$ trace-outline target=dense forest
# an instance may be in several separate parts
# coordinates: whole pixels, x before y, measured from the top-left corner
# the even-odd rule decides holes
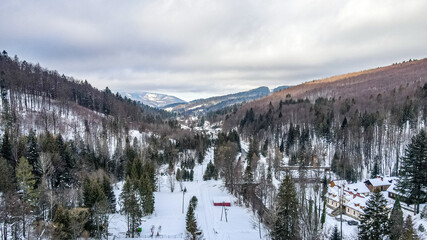
[[[43,68],[37,64],[19,61],[18,57],[10,58],[4,50],[0,55],[1,116],[0,177],[0,214],[2,221],[2,232],[5,239],[10,237],[14,239],[45,236],[54,239],[75,239],[81,236],[100,238],[108,236],[109,214],[117,212],[116,203],[120,202],[124,214],[130,218],[128,229],[129,235],[135,235],[137,224],[142,217],[153,213],[155,200],[153,193],[157,188],[157,179],[159,166],[168,164],[171,174],[175,177],[175,168],[180,167],[185,174],[185,180],[190,180],[189,175],[196,162],[203,158],[211,142],[206,134],[183,130],[171,114],[142,104],[112,93],[108,88],[102,91],[92,87],[87,81],[80,81]],[[120,196],[114,196],[113,185],[119,181],[125,181],[124,190]]]

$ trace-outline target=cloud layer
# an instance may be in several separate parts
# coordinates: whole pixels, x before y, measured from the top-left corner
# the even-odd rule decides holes
[[[427,1],[421,0],[400,1],[396,0],[377,1],[365,0],[328,0],[324,1],[306,0],[232,0],[192,0],[112,1],[90,0],[62,1],[44,0],[38,1],[2,0],[0,4],[0,48],[29,61],[38,62],[43,66],[80,79],[86,79],[95,86],[102,89],[108,86],[115,91],[149,91],[173,94],[186,100],[246,90],[260,86],[272,87],[293,84],[329,76],[393,63],[411,58],[423,58],[427,56],[427,14]]]

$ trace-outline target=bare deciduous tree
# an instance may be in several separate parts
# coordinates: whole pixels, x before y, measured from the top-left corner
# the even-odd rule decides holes
[[[169,174],[168,178],[168,182],[171,192],[174,192],[175,188],[175,186],[176,178],[174,174]]]

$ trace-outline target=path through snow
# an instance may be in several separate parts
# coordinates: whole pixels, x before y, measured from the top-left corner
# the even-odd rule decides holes
[[[207,154],[204,163],[194,168],[194,182],[183,182],[183,186],[187,188],[187,192],[184,196],[184,214],[182,214],[182,193],[177,181],[175,192],[171,193],[167,185],[167,176],[160,177],[161,191],[155,193],[155,213],[151,216],[145,218],[142,227],[142,236],[148,236],[137,239],[147,239],[151,234],[150,229],[154,224],[156,231],[159,225],[162,229],[160,234],[164,236],[173,236],[177,239],[184,239],[185,223],[185,214],[187,210],[189,202],[192,196],[196,196],[198,200],[198,204],[195,213],[198,225],[202,231],[206,240],[225,240],[242,239],[251,240],[260,239],[258,229],[254,228],[252,213],[247,209],[234,204],[234,197],[228,193],[224,188],[221,180],[216,181],[212,180],[208,181],[203,181],[203,172],[206,168],[207,163],[214,158],[212,148]],[[127,227],[125,216],[118,214],[113,214],[109,230],[118,239],[124,239]],[[225,221],[225,215],[221,222],[221,215],[222,207],[217,207],[213,206],[213,198],[229,198],[233,201],[231,207],[228,207],[228,222]],[[119,189],[116,190],[116,196],[120,195],[121,185],[119,185]]]

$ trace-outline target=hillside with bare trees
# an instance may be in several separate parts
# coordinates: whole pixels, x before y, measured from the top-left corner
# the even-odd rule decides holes
[[[306,165],[321,164],[327,166],[331,166],[333,171],[343,178],[354,181],[368,176],[375,168],[378,174],[392,175],[397,173],[399,166],[399,159],[403,152],[404,147],[413,135],[425,127],[427,112],[427,59],[399,63],[389,66],[307,82],[281,91],[261,99],[210,116],[211,120],[224,119],[224,129],[232,129],[237,126],[240,134],[245,138],[257,138],[259,142],[269,144],[270,148],[278,147],[289,160],[289,164]]]

